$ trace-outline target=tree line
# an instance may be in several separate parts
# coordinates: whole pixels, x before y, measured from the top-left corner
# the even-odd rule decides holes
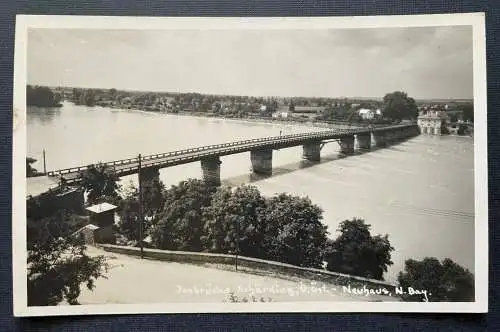
[[[391,244],[388,235],[372,234],[370,225],[360,218],[342,221],[339,225],[337,237],[331,238],[323,221],[322,209],[306,197],[300,197],[282,193],[271,197],[263,196],[256,187],[245,185],[234,187],[225,186],[217,187],[207,185],[201,180],[189,179],[167,189],[160,181],[155,181],[143,189],[144,232],[151,240],[149,245],[159,249],[234,254],[276,261],[311,268],[324,268],[331,271],[380,280],[384,280],[384,274],[392,263],[391,254],[395,249]],[[50,304],[65,299],[69,303],[76,303],[81,283],[85,282],[91,290],[94,285],[94,280],[105,275],[106,263],[102,257],[90,257],[86,255],[81,243],[67,235],[71,233],[66,225],[80,225],[74,212],[59,212],[51,215],[28,218],[29,303]],[[474,275],[448,258],[442,261],[432,258],[426,258],[420,261],[410,259],[405,262],[405,270],[398,275],[399,286],[426,289],[431,293],[429,301],[474,301]],[[86,192],[88,205],[106,201],[118,205],[119,222],[116,226],[116,232],[120,234],[122,243],[137,246],[141,240],[139,236],[140,204],[138,189],[132,186],[123,197],[118,194],[118,178],[104,165],[95,165],[82,173],[82,189]],[[49,263],[62,258],[60,267],[55,270],[50,268]],[[421,297],[405,294],[403,298],[409,301],[421,301]],[[54,271],[66,277],[52,283]],[[47,261],[39,259],[47,255],[52,258]],[[62,254],[69,251],[74,255]]]
[[[26,102],[28,106],[51,107],[61,107],[62,105],[60,102],[62,98],[61,94],[53,92],[50,88],[43,86],[35,86],[27,85],[26,96]]]
[[[309,97],[265,97],[218,95],[195,93],[141,92],[125,91],[114,89],[102,89],[72,88],[69,98],[72,102],[78,105],[95,106],[105,106],[152,111],[162,111],[172,113],[186,112],[209,113],[214,116],[220,116],[244,118],[251,116],[261,116],[268,117],[281,107],[293,112],[296,107],[322,107],[323,111],[316,116],[316,120],[327,120],[362,121],[358,113],[360,108],[379,109],[383,112],[380,118],[392,121],[400,121],[404,119],[416,119],[418,112],[416,101],[401,90],[385,94],[382,100],[360,100],[349,98]]]
[[[67,99],[78,105],[93,106],[101,106],[173,113],[188,112],[218,116],[238,118],[255,117],[271,117],[272,113],[279,109],[294,111],[295,107],[321,107],[322,111],[316,114],[315,121],[342,121],[357,122],[368,121],[360,116],[359,109],[381,110],[381,114],[369,120],[376,123],[397,122],[404,120],[415,120],[418,116],[418,106],[416,100],[403,91],[395,91],[385,94],[381,100],[375,99],[316,97],[274,97],[203,94],[190,92],[186,93],[128,91],[114,89],[78,88],[67,89],[63,88],[55,88],[55,94],[48,87],[35,87],[44,89],[43,95],[54,94],[54,104],[50,96],[46,102],[37,102],[42,106],[55,106],[63,98]],[[473,122],[474,114],[472,103],[456,103],[452,101],[449,104],[452,118],[456,112],[460,114],[463,120]],[[30,96],[35,88],[28,86]]]

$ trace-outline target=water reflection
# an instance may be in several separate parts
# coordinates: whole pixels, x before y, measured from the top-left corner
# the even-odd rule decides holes
[[[53,121],[55,117],[56,117],[61,115],[61,108],[55,107],[47,107],[27,106],[27,125],[39,123],[43,124],[47,124]]]

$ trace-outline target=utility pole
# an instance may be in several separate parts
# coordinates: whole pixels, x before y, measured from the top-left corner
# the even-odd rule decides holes
[[[46,153],[44,148],[43,151],[43,172],[45,176],[47,174],[46,169]]]
[[[236,244],[235,261],[235,269],[238,270],[238,262],[239,244],[239,223],[237,219],[236,220]]]
[[[141,154],[139,154],[138,157],[138,176],[139,182],[138,180],[139,186],[139,239],[140,243],[141,259],[145,258],[144,257],[143,240],[143,197],[141,169]]]

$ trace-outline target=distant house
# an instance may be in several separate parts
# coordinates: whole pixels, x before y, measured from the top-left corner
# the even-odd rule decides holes
[[[380,109],[375,110],[363,108],[362,108],[358,110],[358,114],[360,115],[362,119],[373,119],[377,116],[380,116],[381,114],[381,113]]]
[[[289,111],[279,110],[275,112],[272,115],[273,118],[288,118],[290,113]]]
[[[313,119],[325,112],[325,107],[317,106],[294,106],[294,108],[293,112],[289,112],[290,116],[295,117],[306,118]],[[286,107],[287,112],[288,111],[288,107]]]

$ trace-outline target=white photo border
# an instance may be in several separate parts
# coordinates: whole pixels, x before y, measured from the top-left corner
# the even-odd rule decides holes
[[[65,16],[37,15],[17,15],[16,20],[14,64],[13,131],[12,219],[13,259],[13,304],[15,316],[46,316],[102,314],[187,313],[280,312],[444,312],[483,313],[488,311],[488,196],[487,157],[487,104],[485,13],[463,13],[459,14],[408,15],[388,16],[291,18],[287,17],[266,18],[234,17],[230,18],[162,17]],[[475,221],[475,302],[449,302],[445,303],[431,302],[295,302],[263,303],[195,303],[121,304],[33,307],[27,305],[26,198],[26,175],[25,171],[26,139],[27,32],[29,28],[67,29],[71,28],[90,29],[179,30],[188,29],[341,29],[447,26],[464,25],[473,27],[474,131]]]

